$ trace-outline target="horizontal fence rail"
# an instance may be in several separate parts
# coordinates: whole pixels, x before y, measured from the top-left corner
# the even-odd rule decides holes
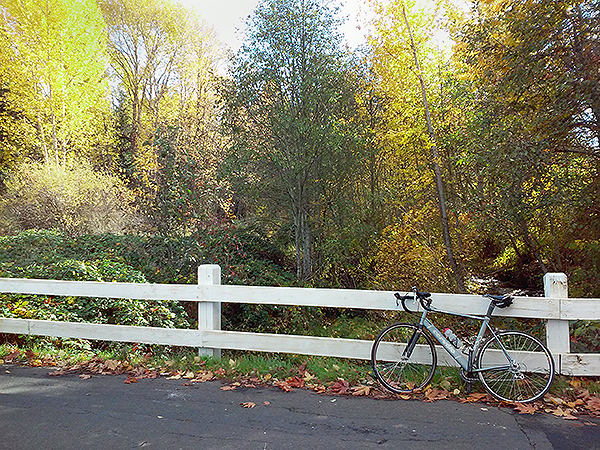
[[[199,285],[172,285],[129,283],[87,282],[0,278],[0,293],[76,297],[118,298],[144,300],[172,300],[198,302],[199,329],[180,329],[50,321],[26,319],[0,318],[0,333],[9,333],[180,346],[198,347],[203,354],[219,357],[221,348],[240,350],[289,353],[370,360],[372,341],[349,339],[224,331],[220,330],[220,303],[239,303],[368,309],[394,311],[399,309],[392,291],[388,291],[220,285],[220,267],[213,265],[199,266]],[[547,332],[547,343],[555,358],[559,372],[571,375],[600,376],[600,354],[574,354],[569,351],[568,320],[600,320],[600,300],[566,298],[566,276],[562,274],[547,274],[544,280],[546,288],[546,297],[516,297],[512,306],[506,309],[496,309],[496,316],[548,319]],[[436,308],[453,312],[480,315],[486,312],[489,301],[477,295],[433,294],[431,298]],[[455,365],[455,361],[445,355],[445,350],[438,349],[441,365]],[[406,302],[409,307],[418,311],[417,305]]]

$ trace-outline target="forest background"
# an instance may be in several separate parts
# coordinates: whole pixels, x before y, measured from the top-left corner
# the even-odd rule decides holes
[[[334,2],[315,0],[263,0],[248,19],[245,42],[236,54],[228,54],[197,14],[169,0],[4,0],[0,9],[0,276],[194,284],[198,264],[221,264],[224,283],[409,290],[415,284],[429,291],[478,293],[487,290],[539,292],[544,272],[566,272],[571,297],[600,297],[600,3],[588,0],[480,0],[460,7],[443,0],[427,3],[399,0],[371,3],[368,45],[350,49],[337,31],[342,19]],[[2,315],[176,326],[195,320],[192,310],[185,314],[181,305],[28,298],[3,302]],[[274,307],[228,305],[223,326],[274,330],[274,322],[290,327],[310,314],[331,315],[330,311],[280,311]],[[441,32],[453,45],[439,45]]]

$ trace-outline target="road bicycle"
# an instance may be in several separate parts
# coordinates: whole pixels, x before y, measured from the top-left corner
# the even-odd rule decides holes
[[[395,323],[382,330],[374,342],[371,353],[371,362],[377,379],[388,390],[400,394],[423,390],[432,380],[437,364],[437,355],[433,339],[437,341],[459,365],[460,376],[467,384],[469,391],[471,383],[479,380],[490,394],[500,401],[526,403],[540,399],[549,389],[554,379],[555,369],[553,357],[545,345],[535,337],[520,331],[500,331],[489,325],[494,308],[508,308],[514,301],[510,295],[499,296],[484,294],[490,301],[486,314],[482,316],[456,313],[437,309],[431,306],[431,294],[413,288],[413,292],[405,295],[395,294],[397,306],[401,305],[406,312],[419,312],[408,309],[405,301],[412,300],[422,306],[422,315],[413,323]],[[443,333],[427,318],[427,314],[436,312],[482,321],[477,335],[471,340],[464,343],[448,328]]]

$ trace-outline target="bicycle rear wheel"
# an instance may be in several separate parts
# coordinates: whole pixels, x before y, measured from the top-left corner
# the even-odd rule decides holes
[[[486,390],[498,399],[503,401],[525,403],[534,401],[540,398],[548,391],[553,380],[555,371],[553,358],[549,351],[541,341],[526,333],[518,331],[506,331],[496,334],[497,338],[492,336],[484,343],[477,357],[477,365],[479,378]]]
[[[437,357],[432,338],[424,329],[419,330],[416,325],[405,323],[396,323],[382,330],[374,342],[371,353],[371,361],[376,377],[383,386],[394,393],[409,393],[425,387],[432,379],[437,363]]]

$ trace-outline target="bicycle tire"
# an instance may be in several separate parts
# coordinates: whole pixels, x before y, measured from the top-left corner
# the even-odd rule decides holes
[[[503,401],[521,403],[532,402],[541,398],[549,389],[553,381],[555,373],[555,365],[551,354],[545,345],[535,337],[521,331],[505,331],[496,334],[497,338],[492,335],[482,346],[477,357],[477,366],[479,378],[486,390],[496,398]],[[500,340],[513,361],[512,366],[501,349],[498,340]]]
[[[401,323],[396,323],[382,330],[374,342],[371,353],[371,362],[377,380],[387,389],[395,393],[409,393],[423,388],[428,385],[433,377],[437,363],[437,356],[432,338],[425,329],[421,329],[417,337],[416,345],[410,355],[404,354],[404,350],[412,336],[419,330],[415,324]]]

